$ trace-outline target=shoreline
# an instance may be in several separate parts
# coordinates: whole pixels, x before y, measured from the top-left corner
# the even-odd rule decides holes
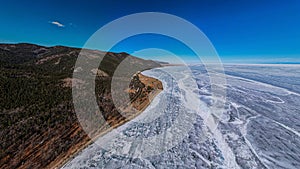
[[[142,113],[150,104],[153,100],[163,89],[162,82],[155,78],[149,77],[138,72],[137,76],[138,76],[141,83],[145,85],[144,89],[145,89],[149,86],[153,87],[153,90],[146,95],[146,96],[141,98],[141,99],[134,100],[130,105],[136,109],[137,111],[123,121],[118,122],[117,124],[113,125],[106,129],[102,131],[101,131],[93,138],[92,139],[88,137],[81,142],[80,141],[79,148],[77,149],[72,149],[68,151],[71,153],[67,153],[62,159],[58,159],[51,162],[46,168],[52,169],[53,168],[55,169],[62,168],[66,163],[74,158],[82,151],[90,145],[97,139],[102,136],[114,129],[122,125],[136,117]]]

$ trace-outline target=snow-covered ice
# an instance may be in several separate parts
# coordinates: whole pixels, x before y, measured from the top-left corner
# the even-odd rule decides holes
[[[77,156],[66,163],[62,168],[260,168],[279,168],[296,169],[300,167],[300,68],[295,66],[291,67],[286,66],[242,65],[225,65],[226,84],[210,84],[210,79],[204,66],[200,65],[195,65],[188,67],[166,67],[143,71],[145,75],[157,78],[163,82],[164,89],[153,101],[142,114],[131,121],[121,126],[100,138],[81,152]],[[217,98],[212,95],[212,85],[216,85],[219,89],[226,89],[226,98],[220,94]],[[225,101],[220,114],[213,114],[211,107],[220,101]],[[216,70],[213,75],[218,76],[221,72]]]

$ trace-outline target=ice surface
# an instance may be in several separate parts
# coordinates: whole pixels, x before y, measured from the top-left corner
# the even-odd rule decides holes
[[[210,79],[203,65],[187,67],[168,67],[149,70],[142,72],[146,75],[158,78],[163,82],[164,89],[143,113],[131,121],[100,138],[64,165],[63,168],[252,168],[283,168],[294,169],[300,168],[300,71],[299,67],[251,65],[225,66],[227,84],[210,84]],[[226,97],[212,97],[212,85],[226,89]],[[226,101],[221,114],[215,114],[211,111],[211,107],[222,99]],[[218,69],[214,74],[218,77]]]

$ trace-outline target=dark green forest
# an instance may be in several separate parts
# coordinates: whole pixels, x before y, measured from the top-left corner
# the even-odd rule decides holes
[[[72,101],[72,88],[65,85],[64,79],[71,78],[74,70],[75,63],[81,49],[60,46],[46,47],[30,44],[0,44],[0,137],[1,141],[0,148],[0,168],[36,168],[47,167],[54,160],[61,157],[70,149],[78,144],[83,140],[87,140],[87,136],[82,130],[77,120]],[[148,68],[161,66],[157,63],[152,61],[147,61],[133,57],[125,53],[119,53],[119,54],[107,52],[98,69],[105,72],[108,76],[96,76],[96,94],[98,103],[106,118],[119,115],[114,109],[112,101],[108,99],[103,100],[101,96],[110,96],[110,90],[111,78],[115,70],[122,60],[130,56],[135,62],[133,66],[137,69],[142,69],[146,64]]]

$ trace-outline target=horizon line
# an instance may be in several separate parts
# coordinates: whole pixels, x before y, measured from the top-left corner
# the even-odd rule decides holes
[[[235,62],[234,63],[234,59],[230,60],[231,59],[221,59],[220,57],[220,61],[222,64],[231,65],[233,64],[238,65],[281,65],[300,65],[300,61],[269,61],[270,59],[263,60],[256,62],[251,61],[247,62],[248,61],[242,61],[242,59]],[[103,52],[107,52],[120,53],[124,52],[127,53],[132,56],[131,54],[125,51],[104,51],[100,49],[84,48],[85,47],[75,46],[71,46],[59,44],[55,44],[51,45],[40,44],[29,42],[0,42],[0,44],[9,44],[7,45],[15,44],[13,45],[20,44],[28,44],[46,47],[53,47],[60,46],[72,48],[86,49],[91,50],[97,50]],[[204,64],[198,61],[193,62],[191,59],[190,61],[185,64]],[[141,58],[147,60],[151,60],[153,59],[149,59],[142,57],[144,56],[134,56],[136,57]],[[216,62],[211,62],[209,63],[205,63],[208,64],[220,64]],[[165,62],[167,61],[161,60],[153,60],[156,61],[161,62]],[[169,62],[169,64],[179,64],[177,63],[175,63]],[[242,56],[251,56],[249,55],[239,55]],[[251,55],[254,56],[261,56],[259,55]],[[192,57],[190,56],[186,55],[188,56],[186,57]],[[260,55],[263,56],[267,56],[265,55]],[[180,64],[182,64],[182,63],[178,63]],[[267,55],[270,56],[272,55]],[[160,56],[163,57],[165,56]]]

